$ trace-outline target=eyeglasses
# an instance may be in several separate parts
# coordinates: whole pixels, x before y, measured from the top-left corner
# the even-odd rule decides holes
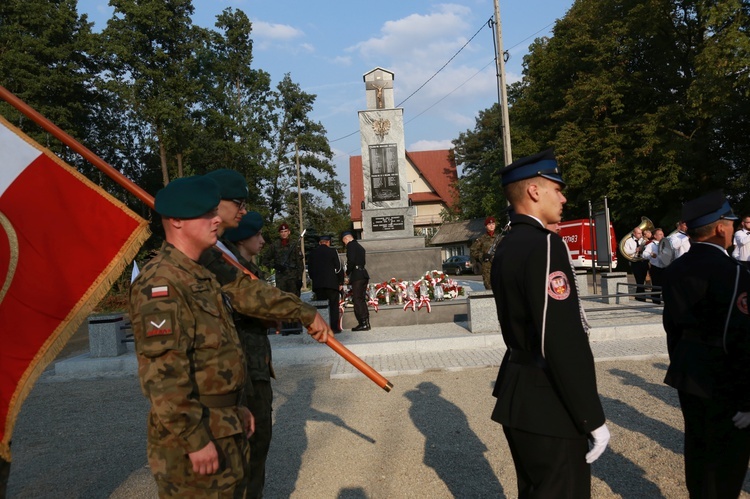
[[[245,208],[246,208],[246,201],[238,199],[232,199],[231,201],[237,205],[239,211]]]

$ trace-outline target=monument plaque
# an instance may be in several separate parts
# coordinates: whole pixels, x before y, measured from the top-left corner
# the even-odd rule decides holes
[[[405,228],[405,223],[404,216],[380,216],[372,217],[371,221],[372,231],[374,232],[397,231],[403,231]]]
[[[370,160],[370,175],[372,199],[375,201],[383,201],[396,200],[400,199],[400,191],[397,148],[397,144],[378,144],[369,146]]]

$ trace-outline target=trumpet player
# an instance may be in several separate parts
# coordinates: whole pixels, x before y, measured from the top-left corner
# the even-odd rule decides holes
[[[648,261],[643,258],[642,254],[647,242],[643,237],[643,232],[640,227],[636,227],[632,232],[630,238],[624,243],[624,250],[626,254],[631,260],[630,265],[636,284],[636,291],[639,295],[635,297],[636,300],[646,302],[645,296],[639,294],[645,291],[644,283],[648,272]]]
[[[732,255],[733,257],[747,267],[750,267],[750,215],[746,215],[743,219],[739,228],[734,234],[733,238],[734,248]]]

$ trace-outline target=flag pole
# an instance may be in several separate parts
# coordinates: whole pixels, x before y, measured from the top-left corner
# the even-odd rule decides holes
[[[144,190],[75,139],[9,91],[4,86],[0,85],[0,97],[74,151],[79,154],[120,185],[143,202],[150,208],[154,209],[154,197]],[[330,334],[327,339],[326,344],[388,393],[393,386],[390,382],[343,345]],[[222,252],[224,259],[252,278],[257,279],[251,272]]]

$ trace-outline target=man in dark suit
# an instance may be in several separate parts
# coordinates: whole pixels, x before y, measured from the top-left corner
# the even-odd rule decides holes
[[[683,205],[682,216],[686,223],[691,243],[690,250],[663,271],[664,326],[670,360],[665,382],[677,390],[685,422],[685,438],[684,449],[686,485],[691,498],[736,498],[740,494],[750,458],[750,321],[747,298],[750,291],[750,272],[727,254],[733,235],[733,221],[737,220],[722,191],[715,191]]]
[[[318,300],[328,300],[329,310],[329,323],[334,333],[340,333],[339,307],[340,293],[344,279],[343,267],[337,251],[330,247],[332,236],[324,235],[320,237],[318,246],[310,252],[308,263],[310,277],[312,281],[312,288]]]
[[[371,329],[369,321],[369,313],[366,296],[366,292],[369,281],[369,274],[365,268],[366,258],[366,251],[354,238],[351,232],[344,232],[342,235],[342,241],[346,247],[347,261],[346,275],[352,288],[352,298],[355,316],[359,324],[351,329],[354,331],[366,331]]]
[[[566,199],[561,192],[565,186],[552,151],[548,150],[516,161],[501,171],[504,192],[514,211],[511,220],[511,229],[496,250],[491,273],[492,288],[507,352],[500,367],[493,394],[497,399],[491,418],[502,425],[516,468],[519,498],[548,497],[576,499],[590,497],[590,464],[600,456],[607,446],[609,435],[597,390],[594,364],[570,261],[565,243],[557,234],[547,230],[546,225],[559,223]],[[593,443],[592,449],[587,448],[589,438]]]

